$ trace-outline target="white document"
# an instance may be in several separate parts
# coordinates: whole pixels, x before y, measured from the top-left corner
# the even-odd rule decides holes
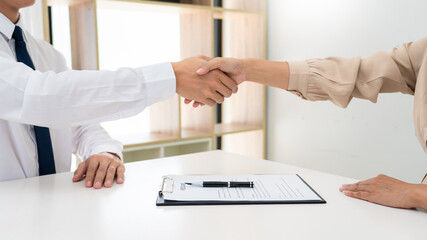
[[[314,191],[296,174],[282,174],[280,175],[170,175],[166,176],[162,192],[164,200],[169,201],[238,201],[267,201],[271,202],[276,201],[325,201]],[[185,183],[203,182],[201,181],[251,181],[255,184],[253,188],[237,187],[238,188],[218,187],[205,187],[186,185]]]

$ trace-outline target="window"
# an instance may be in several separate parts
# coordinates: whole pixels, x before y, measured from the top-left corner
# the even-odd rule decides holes
[[[180,19],[178,14],[170,13],[160,13],[136,10],[125,10],[99,7],[97,11],[98,21],[98,40],[100,69],[114,70],[123,67],[137,67],[164,62],[178,61],[180,58]],[[134,117],[120,120],[103,123],[102,125],[109,133],[112,137],[121,141],[125,144],[137,143],[138,137],[150,132],[150,111],[148,107],[140,114]]]

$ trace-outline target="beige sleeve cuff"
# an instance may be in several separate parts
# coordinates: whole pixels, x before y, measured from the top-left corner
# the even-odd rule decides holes
[[[294,62],[289,62],[288,61],[290,74],[288,86],[288,91],[299,96],[305,98],[303,99],[307,99],[307,92],[309,76],[309,69],[308,65],[306,61],[296,61]]]

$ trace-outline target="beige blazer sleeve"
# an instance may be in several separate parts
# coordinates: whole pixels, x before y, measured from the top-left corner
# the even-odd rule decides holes
[[[400,93],[414,95],[414,119],[416,135],[426,153],[427,151],[426,141],[427,139],[427,37],[417,41],[404,44],[401,48],[395,48],[390,53],[382,52],[378,52],[371,56],[364,59],[359,57],[349,58],[332,57],[323,59],[310,59],[305,61],[295,62],[289,62],[290,72],[290,76],[288,90],[310,101],[325,100],[329,100],[341,107],[346,107],[353,97],[365,99],[369,100],[375,103],[379,93],[402,92]]]

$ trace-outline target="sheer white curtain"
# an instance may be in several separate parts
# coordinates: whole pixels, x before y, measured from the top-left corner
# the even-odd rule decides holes
[[[31,33],[34,37],[41,39],[43,39],[43,17],[42,4],[42,0],[36,0],[35,4],[33,6],[22,9],[20,10],[25,29]]]

